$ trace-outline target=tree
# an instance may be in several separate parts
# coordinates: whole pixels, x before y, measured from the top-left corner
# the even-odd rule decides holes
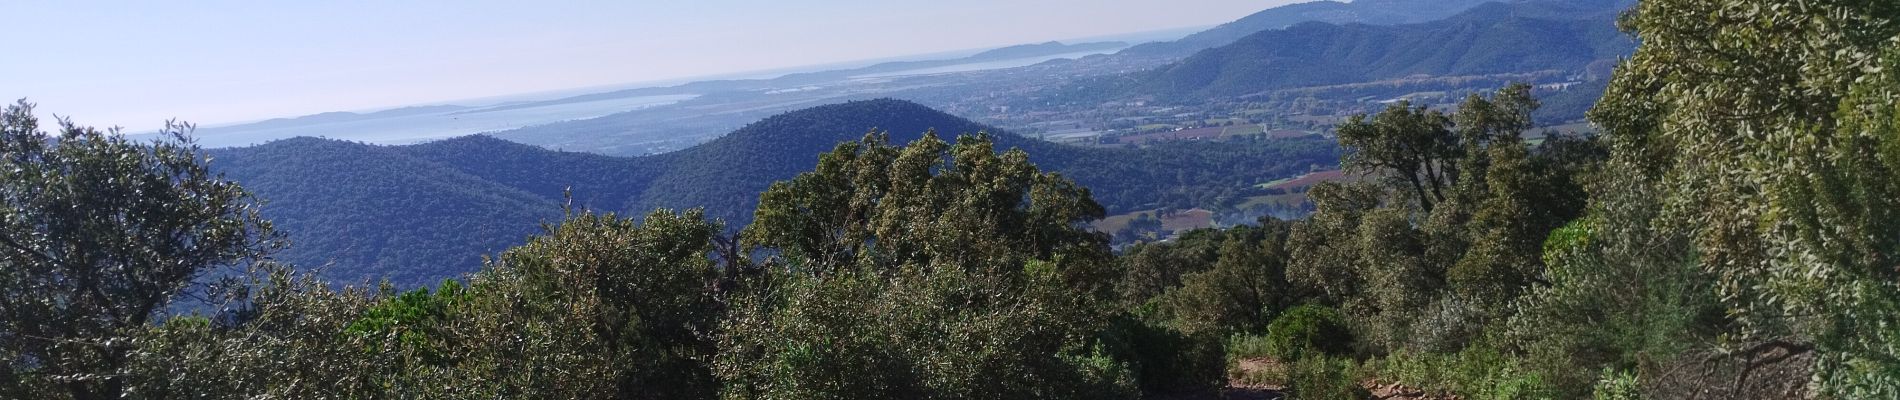
[[[1602,160],[1590,155],[1591,142],[1561,137],[1546,137],[1546,149],[1533,149],[1522,137],[1533,125],[1532,115],[1538,106],[1527,85],[1519,84],[1504,88],[1488,99],[1474,95],[1467,99],[1454,116],[1466,154],[1461,160],[1461,176],[1450,206],[1434,214],[1427,229],[1434,232],[1442,259],[1453,264],[1448,272],[1448,280],[1462,300],[1482,309],[1484,319],[1505,315],[1505,307],[1524,288],[1539,280],[1544,268],[1540,247],[1548,233],[1580,215],[1587,197],[1577,182],[1579,176]]]
[[[102,131],[61,120],[57,137],[41,130],[31,104],[21,102],[7,108],[0,118],[0,287],[0,343],[9,364],[0,375],[0,391],[19,398],[49,398],[56,387],[65,396],[82,399],[120,397],[127,382],[121,371],[132,349],[124,339],[159,318],[191,284],[216,269],[261,257],[279,246],[270,224],[257,215],[258,201],[238,185],[210,172],[207,156],[189,140],[190,124],[167,123],[164,140],[135,144],[114,130]]]
[[[1185,233],[1177,240],[1166,242],[1139,243],[1129,248],[1116,260],[1120,281],[1117,285],[1117,296],[1127,307],[1138,308],[1156,299],[1170,289],[1181,285],[1182,276],[1209,269],[1220,256],[1220,250],[1226,236],[1224,232],[1212,230],[1198,230]]]
[[[1345,165],[1361,173],[1385,178],[1383,184],[1320,185],[1308,192],[1318,209],[1308,220],[1297,223],[1288,239],[1293,253],[1287,276],[1297,286],[1320,293],[1354,320],[1366,344],[1385,351],[1405,347],[1433,351],[1456,351],[1498,319],[1509,315],[1508,307],[1523,289],[1538,282],[1545,268],[1538,252],[1547,233],[1579,215],[1585,202],[1578,178],[1602,161],[1592,141],[1553,137],[1548,148],[1533,149],[1522,137],[1533,125],[1532,114],[1538,106],[1527,85],[1514,83],[1489,96],[1470,95],[1451,116],[1401,102],[1368,119],[1360,116],[1340,128],[1340,143],[1352,150]],[[1426,325],[1414,330],[1414,319]]]
[[[1449,284],[1463,296],[1494,312],[1502,308],[1543,271],[1543,263],[1538,252],[1546,234],[1567,219],[1552,214],[1548,206],[1562,204],[1563,199],[1552,199],[1544,194],[1556,194],[1543,185],[1550,180],[1537,170],[1522,142],[1511,136],[1507,143],[1492,147],[1488,152],[1489,165],[1486,172],[1483,197],[1469,223],[1462,226],[1468,245],[1447,273]]]
[[[1103,355],[1092,339],[1106,326],[1102,308],[1110,286],[1106,237],[1086,230],[1083,223],[1103,215],[1086,191],[1058,176],[1039,172],[1019,150],[998,154],[986,137],[961,137],[953,147],[930,134],[902,148],[889,147],[881,134],[843,145],[821,157],[817,170],[774,185],[763,197],[754,223],[745,230],[749,243],[779,252],[779,263],[756,291],[737,299],[721,330],[716,368],[727,398],[1086,398],[1133,396],[1133,382],[1125,364]]]
[[[1410,209],[1385,206],[1383,199],[1389,193],[1373,185],[1324,183],[1308,192],[1319,209],[1310,219],[1295,224],[1287,240],[1293,260],[1288,265],[1287,277],[1299,290],[1320,294],[1318,300],[1337,307],[1355,321],[1356,334],[1375,350],[1395,350],[1410,336],[1411,321],[1438,296],[1444,285],[1444,266],[1427,258],[1429,248],[1426,234],[1412,223]]]
[[[1368,120],[1364,115],[1353,116],[1337,128],[1340,144],[1350,149],[1342,163],[1347,170],[1365,174],[1373,174],[1400,181],[1407,187],[1420,208],[1429,213],[1437,203],[1445,200],[1447,188],[1455,183],[1458,173],[1455,169],[1461,150],[1458,137],[1451,131],[1452,119],[1439,112],[1423,106],[1413,107],[1408,101],[1400,101]]]
[[[487,269],[471,278],[468,290],[446,285],[434,295],[449,303],[445,316],[406,328],[398,324],[368,324],[365,332],[398,349],[399,361],[424,366],[414,371],[394,371],[408,378],[392,386],[425,396],[633,399],[699,399],[715,397],[717,386],[708,362],[714,351],[712,333],[721,311],[711,290],[717,277],[710,257],[718,227],[697,210],[680,213],[659,209],[638,222],[611,214],[578,213],[525,244],[502,253]],[[417,329],[436,334],[413,347],[394,328]],[[449,381],[450,393],[431,392]],[[374,311],[358,322],[377,322]]]
[[[907,265],[935,265],[969,267],[991,263],[1019,264],[1031,260],[1065,260],[1063,274],[1069,282],[1091,290],[1106,290],[1109,279],[1107,238],[1086,228],[1085,223],[1102,218],[1105,210],[1091,199],[1088,190],[1058,175],[1039,172],[1020,149],[998,154],[987,136],[964,136],[953,146],[937,138],[934,132],[901,149],[890,147],[885,136],[868,136],[860,142],[842,144],[834,151],[821,156],[816,170],[774,185],[764,193],[753,224],[744,229],[748,244],[780,250],[800,272],[821,276],[855,265],[884,271]]]
[[[713,349],[711,331],[722,310],[713,297],[709,238],[719,229],[696,212],[655,211],[639,223],[609,214],[579,213],[526,244],[504,252],[465,284],[450,279],[436,288],[398,292],[386,283],[380,291],[340,288],[280,265],[266,264],[241,278],[213,314],[175,317],[137,332],[128,340],[136,346],[124,375],[131,382],[126,392],[142,397],[279,398],[335,397],[354,398],[573,398],[578,399],[711,398],[719,389],[709,367]]]
[[[1900,305],[1900,270],[1895,269],[1900,243],[1900,126],[1896,126],[1894,101],[1900,94],[1900,3],[1875,1],[1714,1],[1656,0],[1642,2],[1624,22],[1643,45],[1620,69],[1591,117],[1606,128],[1619,169],[1611,173],[1653,177],[1664,213],[1659,228],[1689,231],[1693,261],[1717,280],[1716,290],[1739,325],[1729,350],[1754,369],[1776,359],[1794,365],[1813,350],[1814,379],[1825,396],[1844,398],[1900,398]]]
[[[1317,209],[1309,218],[1295,223],[1289,236],[1288,243],[1292,258],[1287,274],[1289,281],[1307,291],[1316,294],[1315,300],[1332,304],[1339,304],[1358,295],[1363,287],[1357,255],[1359,245],[1356,237],[1358,228],[1365,215],[1383,205],[1382,193],[1373,185],[1325,182],[1314,186],[1307,195]]]
[[[1286,277],[1288,258],[1287,239],[1290,223],[1268,218],[1263,220],[1260,228],[1241,226],[1229,230],[1217,251],[1218,259],[1205,271],[1190,273],[1182,277],[1180,286],[1172,289],[1166,297],[1164,314],[1171,314],[1176,326],[1185,333],[1218,333],[1223,335],[1238,333],[1258,333],[1297,297]]]
[[[453,385],[429,385],[436,392],[406,391],[387,384],[417,372],[398,358],[400,351],[372,352],[365,349],[397,350],[379,341],[384,338],[349,333],[351,326],[379,301],[377,294],[357,288],[337,287],[310,274],[277,263],[259,263],[221,283],[208,299],[216,305],[209,314],[178,315],[136,332],[127,340],[134,348],[123,374],[127,380],[127,398],[307,398],[329,396],[379,397],[438,397]]]

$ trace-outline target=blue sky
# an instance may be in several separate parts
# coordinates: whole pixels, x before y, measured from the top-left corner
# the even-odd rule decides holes
[[[340,110],[357,110],[573,88],[672,79],[1215,24],[1295,0],[804,0],[626,0],[618,1],[201,1],[177,2],[20,1],[0,3],[0,15],[7,16],[10,60],[0,63],[0,96],[40,103],[40,112],[72,117],[81,124],[151,130],[170,117],[211,124]]]

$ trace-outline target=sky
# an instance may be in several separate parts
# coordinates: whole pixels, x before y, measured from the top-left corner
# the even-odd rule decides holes
[[[1218,24],[1294,0],[852,0],[384,1],[8,1],[0,2],[0,15],[7,15],[9,61],[0,62],[0,97],[37,102],[39,114],[66,116],[83,125],[124,127],[130,131],[150,131],[172,117],[207,125],[344,110],[363,110],[565,89],[655,81]]]

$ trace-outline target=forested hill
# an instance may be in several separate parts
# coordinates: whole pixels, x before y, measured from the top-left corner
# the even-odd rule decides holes
[[[479,256],[519,242],[543,223],[558,218],[569,191],[576,207],[641,214],[654,208],[701,208],[735,228],[750,221],[760,193],[773,183],[809,170],[819,154],[876,129],[889,132],[892,143],[907,143],[934,129],[948,140],[961,133],[990,132],[1001,150],[1020,147],[1042,168],[1062,173],[1089,188],[1110,212],[1206,204],[1250,184],[1301,174],[1316,165],[1333,166],[1338,158],[1336,147],[1328,140],[1248,140],[1221,143],[1189,142],[1135,149],[1080,148],[1023,138],[906,101],[868,100],[816,107],[766,118],[708,143],[674,153],[631,158],[549,150],[482,136],[390,147],[308,138],[290,139],[252,147],[216,150],[213,166],[269,201],[264,210],[294,242],[281,257],[300,265],[334,264],[327,270],[334,279],[349,280],[388,277],[402,284],[424,283],[476,269]]]
[[[1040,167],[1065,174],[1093,191],[1097,200],[1114,212],[1173,205],[1186,207],[1205,202],[1243,181],[1298,175],[1314,165],[1333,165],[1337,159],[1332,146],[1323,140],[1266,141],[1254,143],[1180,143],[1136,149],[1083,148],[1021,137],[907,101],[893,100],[868,100],[816,107],[761,120],[713,141],[681,151],[648,157],[659,174],[635,208],[706,206],[709,215],[735,222],[749,221],[758,194],[775,181],[786,180],[808,169],[818,154],[830,150],[839,142],[860,139],[872,129],[888,132],[893,143],[909,143],[933,129],[948,141],[958,134],[991,132],[999,150],[1022,148]]]
[[[1147,43],[1122,51],[1122,55],[1140,57],[1185,57],[1201,50],[1228,45],[1257,32],[1280,29],[1306,22],[1322,22],[1334,24],[1357,23],[1379,25],[1414,23],[1429,21],[1447,17],[1491,0],[1359,0],[1348,3],[1335,1],[1319,1],[1291,4],[1265,10],[1171,42]]]
[[[783,114],[755,122],[712,141],[683,150],[648,157],[654,165],[663,165],[652,185],[632,208],[705,206],[710,216],[733,222],[747,221],[760,193],[773,182],[788,179],[809,168],[819,154],[831,150],[840,142],[860,139],[873,129],[888,132],[894,143],[906,143],[920,137],[928,130],[935,129],[947,135],[995,131],[977,123],[945,114],[910,102],[890,100],[872,100],[820,106]],[[1013,135],[999,135],[999,145],[1036,146]],[[1040,159],[1054,156],[1051,151],[1038,151]]]
[[[568,202],[570,194],[574,206],[579,208],[613,210],[622,209],[641,195],[656,176],[654,163],[638,158],[606,156],[591,153],[558,151],[508,141],[484,135],[477,135],[391,148],[395,151],[497,184],[526,192],[551,201]]]
[[[561,214],[556,202],[514,186],[457,171],[444,165],[407,154],[409,148],[376,146],[314,138],[293,138],[251,147],[214,150],[211,166],[267,200],[265,212],[294,244],[276,256],[306,268],[321,268],[325,275],[347,282],[382,277],[411,284],[446,278],[445,272],[467,271],[480,264],[480,255],[501,251],[537,231],[537,222],[558,220]]]
[[[1544,2],[1482,5],[1447,19],[1418,24],[1386,26],[1350,24],[1305,23],[1281,30],[1260,31],[1229,45],[1203,51],[1173,65],[1137,75],[1133,79],[1101,83],[1121,86],[1105,92],[1148,95],[1174,99],[1196,99],[1217,96],[1239,96],[1277,89],[1407,78],[1414,76],[1455,76],[1546,71],[1578,72],[1594,62],[1616,59],[1633,51],[1635,43],[1615,27],[1616,2],[1589,1],[1576,3]]]

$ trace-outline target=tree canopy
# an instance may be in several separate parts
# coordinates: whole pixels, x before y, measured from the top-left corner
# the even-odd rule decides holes
[[[57,135],[42,130],[30,104],[22,101],[0,113],[0,288],[0,353],[9,363],[0,379],[0,393],[27,399],[39,390],[56,390],[76,398],[111,398],[126,389],[126,379],[113,372],[125,366],[133,348],[115,339],[148,327],[196,283],[218,269],[265,256],[278,245],[270,224],[258,216],[257,200],[242,188],[205,168],[203,152],[189,141],[190,124],[167,124],[168,139],[148,144],[131,142],[114,131],[102,131],[61,120]]]

